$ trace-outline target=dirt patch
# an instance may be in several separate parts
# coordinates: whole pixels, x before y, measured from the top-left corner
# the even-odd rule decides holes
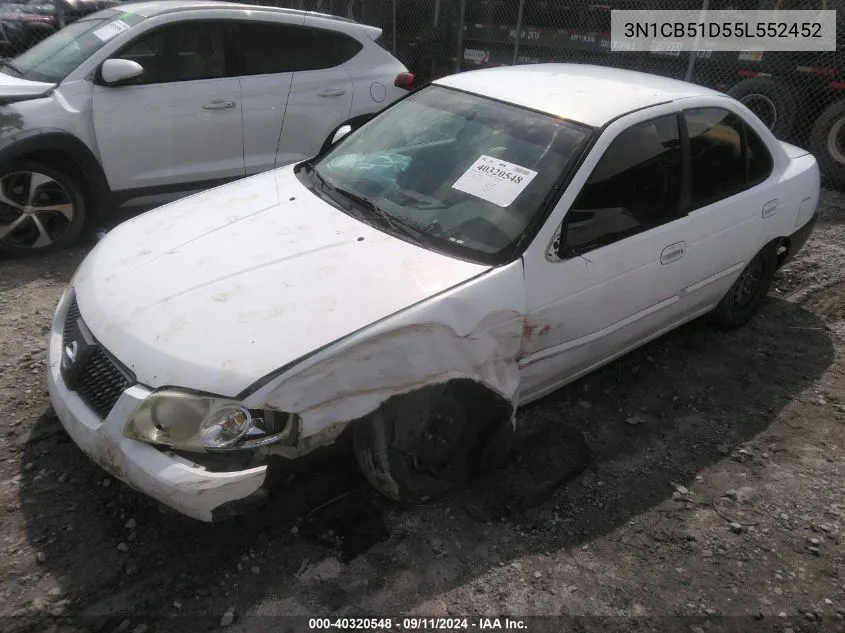
[[[283,630],[273,614],[561,615],[608,616],[594,630],[644,630],[644,621],[661,630],[715,631],[733,616],[743,616],[741,630],[821,630],[845,619],[843,445],[845,418],[845,198],[826,191],[818,228],[800,256],[779,274],[769,303],[747,328],[724,335],[695,322],[519,412],[525,452],[446,498],[423,507],[399,507],[371,494],[340,456],[293,476],[262,511],[217,525],[201,524],[169,512],[119,483],[82,455],[50,414],[45,382],[45,339],[56,302],[87,247],[47,257],[0,262],[0,525],[0,613],[3,630],[157,630],[208,630],[232,619],[232,630]]]

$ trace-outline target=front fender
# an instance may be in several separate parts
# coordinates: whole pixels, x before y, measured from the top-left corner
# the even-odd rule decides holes
[[[525,305],[524,279],[521,259],[507,266],[496,269],[398,314],[324,350],[254,392],[245,401],[249,407],[266,407],[299,414],[301,423],[298,455],[334,441],[348,424],[373,412],[391,397],[415,391],[425,386],[461,379],[473,380],[510,402],[514,410],[519,391],[520,377],[517,361],[521,353]]]

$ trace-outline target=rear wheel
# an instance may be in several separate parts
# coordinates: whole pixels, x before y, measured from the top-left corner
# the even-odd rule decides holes
[[[837,186],[845,186],[845,100],[841,100],[832,104],[824,110],[814,124],[811,134],[811,150],[817,159],[825,179],[831,184]]]
[[[31,254],[51,252],[69,245],[79,234],[85,222],[86,214],[85,204],[81,189],[76,180],[67,174],[50,166],[34,162],[23,161],[11,163],[0,168],[0,251],[15,254]]]
[[[786,139],[792,133],[796,119],[798,107],[797,101],[791,90],[781,81],[767,77],[755,77],[741,81],[731,88],[728,94],[742,103],[749,109],[780,139]]]
[[[746,324],[753,316],[765,300],[777,267],[777,256],[776,249],[771,246],[767,246],[756,255],[748,264],[725,296],[710,315],[710,321],[718,328],[724,330],[736,329]]]

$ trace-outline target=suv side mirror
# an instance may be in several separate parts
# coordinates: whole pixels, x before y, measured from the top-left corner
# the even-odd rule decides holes
[[[101,76],[103,81],[108,84],[117,84],[141,76],[145,69],[138,63],[132,60],[120,59],[108,59],[101,65]]]
[[[340,127],[335,133],[332,138],[331,143],[333,145],[335,144],[352,131],[352,126],[347,124]]]

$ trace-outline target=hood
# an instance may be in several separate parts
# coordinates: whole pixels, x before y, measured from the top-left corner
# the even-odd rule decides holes
[[[321,200],[300,183],[289,166],[193,196],[142,215],[115,228],[92,251],[75,274],[74,283],[81,315],[97,339],[136,374],[138,381],[151,387],[177,386],[233,397],[263,376],[341,338],[474,277],[490,268],[432,252],[388,235],[349,216]]]
[[[0,71],[0,105],[15,101],[35,98],[46,96],[56,85],[52,83],[31,81],[12,76]]]

